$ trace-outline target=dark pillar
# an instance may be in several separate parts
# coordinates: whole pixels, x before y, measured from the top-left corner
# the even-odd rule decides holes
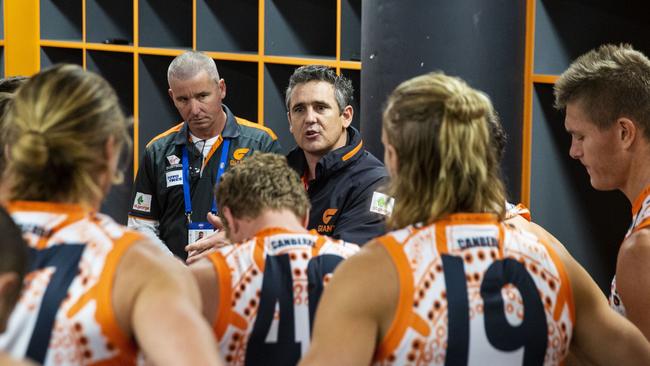
[[[509,143],[503,165],[509,195],[513,201],[518,201],[520,193],[524,58],[525,42],[525,1],[513,0],[468,0],[456,1],[434,0],[364,0],[362,4],[362,25],[361,124],[365,145],[372,153],[379,157],[383,156],[383,149],[380,142],[381,124],[381,109],[386,97],[400,82],[417,75],[438,70],[464,79],[472,86],[489,94],[509,136]]]

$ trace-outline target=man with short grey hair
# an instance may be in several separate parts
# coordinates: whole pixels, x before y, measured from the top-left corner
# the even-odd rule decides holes
[[[135,181],[132,197],[132,207],[129,213],[129,226],[152,233],[159,237],[173,254],[185,260],[187,255],[183,247],[214,231],[206,219],[208,213],[216,214],[217,209],[213,194],[213,188],[225,170],[256,150],[266,152],[280,152],[280,145],[275,134],[271,129],[235,116],[222,102],[226,95],[226,84],[219,74],[214,60],[199,51],[188,51],[176,57],[171,63],[168,69],[169,94],[183,121],[174,127],[160,134],[148,143]]]

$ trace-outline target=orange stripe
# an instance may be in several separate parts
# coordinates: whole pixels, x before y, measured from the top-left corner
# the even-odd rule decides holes
[[[650,185],[646,186],[634,201],[632,207],[632,215],[634,215],[641,210],[644,200],[646,196],[650,195]]]
[[[232,297],[232,277],[229,269],[224,257],[220,252],[209,254],[208,258],[212,263],[217,275],[217,280],[219,284],[219,304],[218,304],[213,324],[213,329],[218,340],[222,338],[230,322],[232,311],[231,305]]]
[[[521,194],[520,200],[529,207],[530,201],[531,158],[532,136],[533,88],[533,77],[535,34],[535,6],[536,0],[526,0],[526,24],[524,74],[523,117],[522,140]]]
[[[137,350],[137,346],[129,336],[119,327],[113,306],[113,300],[112,295],[117,268],[125,253],[135,242],[144,238],[141,234],[134,232],[128,231],[120,238],[114,241],[113,248],[106,257],[106,261],[99,278],[96,284],[77,301],[68,311],[67,316],[71,318],[90,302],[94,300],[97,305],[95,315],[95,319],[102,329],[102,333],[109,339],[110,343],[114,345],[120,350],[117,354],[113,362],[119,361],[121,365],[127,362],[131,365],[135,365]]]
[[[363,144],[363,141],[360,141],[358,145],[353,149],[342,157],[342,161],[346,161],[353,157],[361,148]]]
[[[312,257],[314,257],[318,255],[320,251],[326,240],[325,237],[319,235],[318,234],[317,239],[313,247],[312,248]]]
[[[630,234],[630,235],[639,231],[646,228],[650,227],[650,218],[648,218],[646,219],[636,226],[635,226]],[[625,239],[627,239],[628,235]]]
[[[553,315],[554,319],[558,321],[561,315],[564,304],[569,305],[570,319],[575,325],[575,312],[574,299],[570,282],[570,280],[567,274],[563,263],[553,248],[546,241],[539,239],[540,243],[545,246],[549,254],[559,273],[560,280],[561,282],[558,294],[558,298],[555,307]]]
[[[223,141],[222,136],[218,135],[217,141],[215,142],[208,153],[208,155],[204,158],[202,166],[202,170],[203,170],[212,156],[221,145]]]
[[[388,235],[376,239],[386,251],[395,267],[398,275],[399,285],[399,295],[397,301],[397,305],[392,323],[378,347],[374,356],[374,361],[381,361],[386,359],[396,350],[410,325],[416,322],[413,316],[412,305],[414,297],[414,281],[413,276],[409,262],[400,245],[393,237]],[[418,329],[422,326],[417,325]]]
[[[505,233],[505,227],[503,223],[501,223],[498,227],[499,232],[498,237],[498,250],[499,258],[503,258],[504,257],[504,253]]]
[[[156,136],[150,141],[147,143],[146,147],[147,147],[155,141],[166,136],[170,135],[170,134],[178,132],[182,127],[184,123],[183,121],[175,126],[160,134]]]
[[[277,136],[274,132],[273,130],[258,123],[252,122],[242,118],[236,117],[236,120],[238,124],[245,126],[250,127],[261,130],[269,134],[270,136],[273,140],[277,140]]]
[[[253,248],[253,258],[255,263],[259,269],[261,273],[264,273],[265,266],[264,255],[264,237],[260,236],[259,235],[256,239],[255,244]]]
[[[446,231],[447,225],[439,222],[435,224],[435,233],[436,247],[439,255],[447,254],[448,250]]]

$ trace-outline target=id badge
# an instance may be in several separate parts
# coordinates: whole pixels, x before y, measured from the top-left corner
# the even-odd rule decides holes
[[[208,236],[215,232],[215,230],[211,224],[207,222],[193,222],[188,224],[188,244],[191,244]]]

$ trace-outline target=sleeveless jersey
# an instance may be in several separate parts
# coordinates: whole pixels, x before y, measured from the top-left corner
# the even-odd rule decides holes
[[[644,228],[650,227],[650,186],[647,186],[641,193],[634,202],[632,206],[632,222],[623,240],[624,241],[634,233]],[[609,303],[612,308],[621,315],[626,316],[626,310],[621,298],[617,290],[616,281],[616,276],[614,276],[611,285],[611,289],[609,299]]]
[[[531,220],[531,214],[529,209],[524,205],[520,203],[516,205],[506,201],[506,211],[505,218],[506,220],[512,218],[516,216],[520,216],[530,222]]]
[[[10,202],[8,210],[22,231],[30,251],[31,263],[20,298],[10,318],[7,331],[0,336],[0,347],[18,358],[28,358],[45,365],[134,365],[137,347],[118,326],[112,303],[112,291],[116,268],[126,250],[142,236],[122,227],[106,216],[93,213],[77,205],[39,202]]]
[[[220,281],[219,306],[213,326],[218,340],[221,354],[229,365],[295,365],[308,348],[315,310],[324,287],[335,268],[342,260],[356,253],[360,248],[356,245],[335,240],[319,235],[313,230],[308,233],[297,233],[271,227],[260,232],[252,239],[243,243],[223,248],[209,256]]]
[[[373,361],[375,365],[559,365],[567,354],[574,324],[574,304],[569,280],[563,265],[555,252],[532,234],[497,221],[496,216],[488,214],[455,214],[428,226],[413,226],[390,233],[377,239],[387,251],[398,273],[400,292],[395,315],[390,327],[377,349]]]

